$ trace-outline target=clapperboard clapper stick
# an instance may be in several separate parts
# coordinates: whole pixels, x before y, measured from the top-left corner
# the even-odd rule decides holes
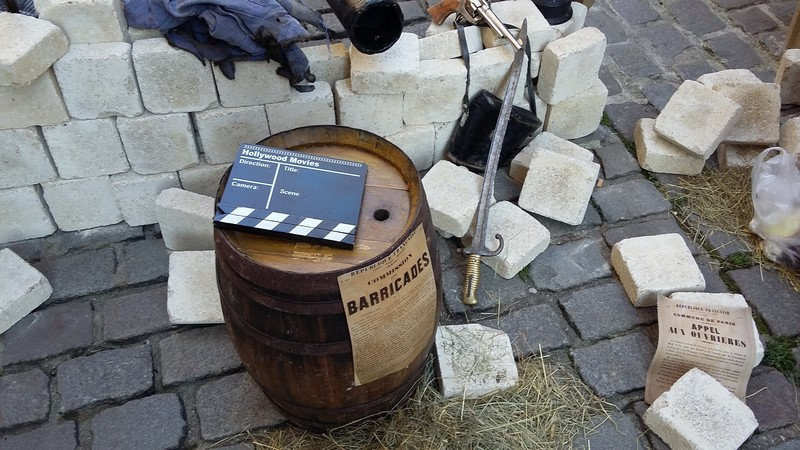
[[[367,164],[292,151],[277,148],[247,144],[241,144],[215,213],[214,222],[215,226],[249,232],[326,244],[353,249],[367,173]]]
[[[524,21],[517,36],[522,42],[522,48],[516,50],[505,89],[503,100],[494,132],[486,165],[482,190],[477,212],[474,237],[469,248],[465,248],[463,252],[468,255],[462,300],[465,305],[477,305],[477,288],[479,282],[481,257],[486,256],[496,256],[503,249],[504,241],[500,233],[494,236],[500,241],[496,250],[488,250],[485,245],[485,237],[489,213],[490,203],[494,196],[494,185],[500,154],[513,104],[513,100],[516,90],[524,58],[524,46],[527,40],[527,21]]]

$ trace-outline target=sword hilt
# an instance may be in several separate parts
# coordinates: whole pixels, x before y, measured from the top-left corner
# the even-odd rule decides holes
[[[477,291],[480,275],[481,254],[469,254],[467,258],[466,274],[462,294],[462,300],[463,304],[471,306],[478,304]]]

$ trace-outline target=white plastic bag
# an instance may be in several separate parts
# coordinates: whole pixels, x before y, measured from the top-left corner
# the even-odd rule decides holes
[[[800,270],[800,154],[790,153],[779,147],[765,149],[754,161],[752,171],[752,200],[754,208],[754,217],[750,224],[750,228],[764,240],[763,249],[769,259],[783,264],[795,270]]]

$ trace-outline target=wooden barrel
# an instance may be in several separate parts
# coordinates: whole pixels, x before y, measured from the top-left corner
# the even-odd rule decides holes
[[[351,422],[390,409],[408,397],[420,378],[434,339],[435,325],[442,307],[441,270],[433,239],[434,233],[426,198],[416,169],[407,156],[393,144],[369,132],[338,126],[315,126],[291,130],[271,136],[258,144],[367,163],[368,171],[354,248],[349,250],[216,228],[214,232],[218,283],[227,329],[247,370],[268,396],[293,422],[306,428],[318,430]],[[423,337],[425,346],[407,367],[371,382],[356,385],[350,335],[337,277],[358,269],[369,268],[393,253],[421,224],[435,277],[436,293],[429,303],[434,325]]]

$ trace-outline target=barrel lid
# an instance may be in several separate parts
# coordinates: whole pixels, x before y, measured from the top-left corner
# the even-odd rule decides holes
[[[365,131],[341,126],[313,126],[299,128],[276,134],[263,140],[258,144],[313,154],[366,163],[368,167],[366,183],[354,249],[349,250],[274,237],[264,236],[225,229],[216,229],[217,251],[234,253],[237,259],[242,258],[256,265],[286,273],[309,274],[332,272],[346,272],[382,256],[409,232],[420,207],[420,184],[418,174],[413,164],[401,150],[381,137]]]

